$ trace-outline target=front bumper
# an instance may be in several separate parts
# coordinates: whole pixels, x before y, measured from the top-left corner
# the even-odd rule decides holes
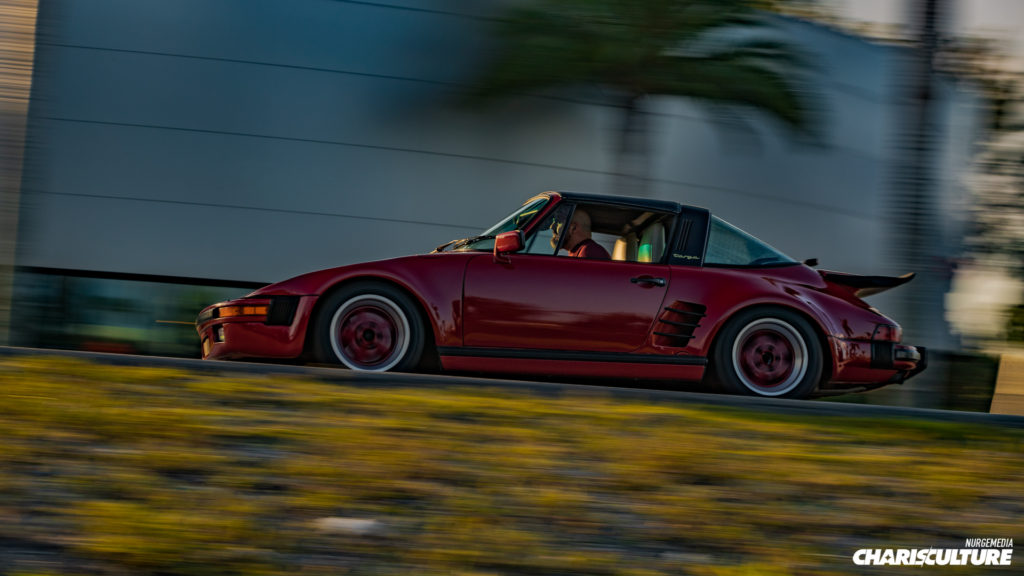
[[[207,359],[233,359],[252,358],[287,359],[298,358],[303,352],[310,313],[316,300],[316,296],[266,296],[240,299],[211,305],[200,312],[196,326],[202,345],[202,358]]]

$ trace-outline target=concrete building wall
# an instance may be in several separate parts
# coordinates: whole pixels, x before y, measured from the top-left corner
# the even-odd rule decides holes
[[[468,16],[326,0],[185,2],[108,0],[86,3],[54,0],[47,2],[39,57],[45,70],[36,87],[35,130],[42,142],[31,182],[21,265],[212,278],[273,279],[319,267],[421,251],[446,240],[471,234],[510,211],[529,194],[552,188],[598,189],[607,162],[596,125],[606,109],[549,101],[472,113],[459,107],[462,86],[485,43],[488,21]]]
[[[36,77],[30,130],[36,143],[24,193],[19,265],[31,267],[243,281],[273,281],[313,269],[425,251],[442,242],[480,231],[536,192],[552,189],[610,193],[618,110],[603,103],[599,90],[582,91],[569,98],[523,97],[478,110],[462,107],[460,97],[491,47],[492,21],[503,2],[276,0],[42,0]],[[676,98],[651,98],[654,196],[703,206],[798,258],[818,257],[823,267],[862,273],[886,272],[887,192],[891,185],[897,51],[803,21],[780,20],[782,32],[815,59],[822,140],[800,139],[767,117],[747,111],[722,112]]]
[[[35,31],[37,0],[12,0],[0,3],[0,112],[0,345],[7,345],[9,341],[14,270],[17,252],[18,224],[27,118],[35,50]]]

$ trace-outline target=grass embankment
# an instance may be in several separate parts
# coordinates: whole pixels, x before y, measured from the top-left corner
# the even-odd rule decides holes
[[[628,401],[578,392],[554,397],[494,388],[364,389],[295,378],[197,374],[172,369],[116,367],[59,359],[0,358],[0,571],[9,574],[253,574],[464,574],[592,574],[623,575],[842,574],[856,572],[850,556],[859,548],[961,546],[963,537],[1018,537],[1024,510],[1022,430],[895,420],[812,419],[694,406]]]

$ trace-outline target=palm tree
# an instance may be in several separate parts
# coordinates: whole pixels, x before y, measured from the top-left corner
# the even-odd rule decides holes
[[[745,0],[537,0],[514,7],[500,22],[501,46],[476,87],[474,97],[483,101],[574,85],[598,85],[611,95],[622,112],[615,171],[617,191],[645,195],[648,178],[648,116],[644,106],[648,95],[669,95],[693,98],[707,103],[748,106],[768,112],[796,130],[807,133],[810,127],[807,101],[792,74],[807,66],[802,57],[789,45],[756,32],[765,27],[766,19]]]

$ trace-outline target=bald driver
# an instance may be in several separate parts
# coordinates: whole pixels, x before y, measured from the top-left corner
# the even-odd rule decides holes
[[[591,238],[591,219],[588,213],[582,209],[576,208],[571,221],[567,227],[567,232],[563,248],[569,251],[571,257],[594,259],[611,259],[607,250]]]

